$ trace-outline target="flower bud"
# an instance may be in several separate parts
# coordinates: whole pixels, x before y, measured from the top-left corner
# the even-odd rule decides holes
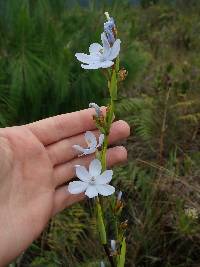
[[[106,12],[105,13],[107,20],[108,21],[104,23],[104,31],[107,37],[108,41],[111,46],[113,45],[116,39],[116,35],[117,33],[115,23],[113,18],[109,16],[109,14],[110,13]]]
[[[116,240],[111,240],[111,250],[114,251],[116,250]]]
[[[119,191],[117,196],[117,200],[120,201],[121,201],[122,193],[122,191]]]
[[[119,190],[116,200],[116,202],[114,210],[116,214],[120,214],[122,210],[123,206],[123,202],[121,200],[122,196],[122,192],[120,191]]]
[[[96,115],[99,119],[100,116],[102,116],[102,112],[99,106],[95,103],[90,103],[89,106],[90,108],[94,108],[96,113]]]
[[[126,220],[120,224],[120,228],[124,230],[128,227],[128,220]]]
[[[118,76],[120,80],[120,81],[124,81],[128,75],[128,71],[123,68],[119,71]]]
[[[118,255],[117,248],[117,244],[116,240],[111,240],[111,251],[110,255],[113,256],[117,256]]]
[[[185,213],[189,218],[194,219],[198,219],[199,215],[197,209],[196,208],[192,208],[188,207],[189,208],[185,208]]]

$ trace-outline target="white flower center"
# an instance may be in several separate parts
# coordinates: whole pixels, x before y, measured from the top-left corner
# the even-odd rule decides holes
[[[96,184],[95,183],[95,177],[92,177],[90,180],[89,184],[92,185]]]

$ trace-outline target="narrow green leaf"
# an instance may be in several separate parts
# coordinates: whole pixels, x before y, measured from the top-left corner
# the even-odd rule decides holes
[[[111,80],[109,85],[110,85],[109,87],[110,95],[112,99],[113,100],[117,100],[117,77],[115,69],[114,71],[113,69],[112,74]]]
[[[114,103],[113,100],[109,106],[109,112],[107,114],[107,120],[108,126],[109,128],[114,119]]]
[[[115,70],[117,74],[119,70],[119,65],[120,61],[119,60],[119,55],[116,59],[115,66]]]
[[[107,243],[106,233],[105,226],[104,224],[102,211],[101,206],[98,202],[97,204],[97,219],[99,234],[100,234],[101,244],[103,244],[103,245]]]
[[[117,267],[124,267],[125,263],[126,249],[126,243],[125,238],[123,238],[121,246],[121,249],[118,263]]]

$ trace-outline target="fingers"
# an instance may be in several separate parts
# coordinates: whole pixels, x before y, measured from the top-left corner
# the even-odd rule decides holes
[[[52,117],[42,120],[29,124],[26,125],[41,142],[45,145],[51,144],[60,140],[86,131],[89,130],[95,129],[95,123],[92,116],[96,113],[95,112],[93,108],[88,108],[90,109],[87,109],[71,113],[64,114]],[[105,108],[102,108],[103,111],[105,111]]]
[[[82,157],[74,159],[69,162],[62,164],[59,165],[54,168],[53,178],[55,183],[55,187],[57,187],[68,181],[74,177],[75,173],[75,165],[81,165],[88,166],[91,161],[95,156],[95,154],[84,157]],[[126,161],[127,157],[127,152],[125,148],[121,146],[117,147],[116,147],[108,149],[107,154],[107,165],[110,166]]]
[[[70,194],[67,189],[67,185],[59,187],[55,192],[53,213],[52,216],[73,204],[82,200],[86,197],[84,193],[73,195],[75,194]],[[62,171],[60,168],[60,178],[58,179],[60,183],[61,184],[68,180],[74,176],[74,165],[77,164],[84,165],[88,166],[92,158],[91,156],[89,157],[81,158],[74,160],[73,159],[73,164],[66,166],[66,164],[62,166]],[[107,157],[107,162],[108,166],[111,166],[124,161],[127,159],[127,153],[125,148],[123,147],[116,147],[108,150]]]
[[[77,157],[78,153],[73,147],[73,145],[77,144],[82,146],[85,147],[87,146],[83,134],[79,135],[64,139],[60,141],[50,145],[46,147],[49,157],[51,161],[54,166],[58,164],[60,164],[73,159],[73,158]],[[112,144],[120,140],[128,137],[130,133],[130,129],[128,124],[124,121],[118,121],[113,123],[111,129],[109,137],[109,143]],[[99,130],[94,130],[96,131],[91,131],[97,136],[99,136]]]
[[[69,193],[67,189],[67,188],[66,184],[65,186],[62,186],[55,191],[54,203],[53,212],[52,216],[56,215],[59,212],[75,203],[79,202],[85,198],[85,194],[83,193],[75,195]]]

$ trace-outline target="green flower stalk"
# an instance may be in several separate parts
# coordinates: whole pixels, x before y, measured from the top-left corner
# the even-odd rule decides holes
[[[109,184],[112,180],[113,172],[112,170],[107,170],[106,161],[106,157],[108,145],[108,138],[111,126],[115,116],[115,101],[117,100],[118,88],[118,82],[124,79],[126,75],[125,69],[120,71],[119,66],[120,61],[119,58],[121,40],[117,38],[117,29],[113,18],[109,16],[108,12],[105,12],[107,20],[104,24],[104,31],[101,36],[102,45],[94,43],[89,46],[89,54],[77,53],[75,55],[78,60],[82,62],[81,67],[84,69],[102,69],[107,79],[108,85],[108,89],[110,97],[110,101],[107,107],[105,116],[98,105],[94,103],[90,103],[90,107],[95,109],[95,113],[93,117],[100,132],[99,140],[89,131],[85,133],[85,139],[88,145],[85,149],[79,145],[72,146],[81,153],[80,156],[96,153],[97,158],[90,162],[89,171],[83,166],[79,165],[75,166],[76,172],[76,176],[81,180],[70,182],[68,187],[69,193],[76,194],[83,192],[90,198],[95,198],[95,208],[100,242],[103,247],[109,263],[111,267],[124,267],[125,261],[126,249],[125,230],[128,222],[120,223],[120,217],[123,207],[121,191],[116,198],[112,197],[108,198],[108,202],[115,232],[112,236],[115,238],[111,240],[111,248],[108,244],[108,236],[106,230],[106,224],[104,218],[104,211],[101,199],[98,195],[109,196],[115,192],[115,188]]]

